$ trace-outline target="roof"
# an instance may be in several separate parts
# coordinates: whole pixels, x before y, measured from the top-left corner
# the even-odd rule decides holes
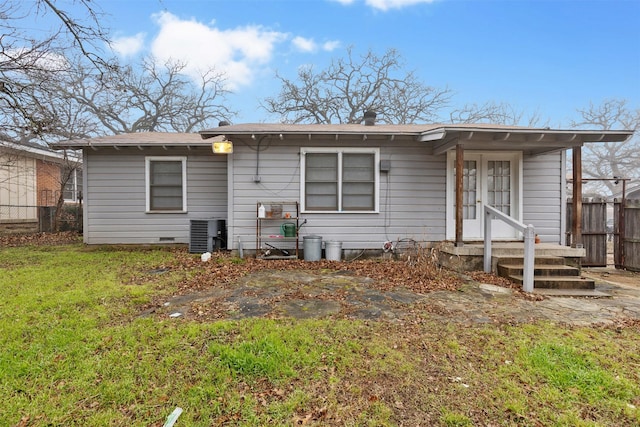
[[[0,151],[10,152],[21,156],[39,159],[50,162],[62,163],[66,160],[64,154],[53,150],[46,146],[29,142],[21,143],[17,143],[5,141],[0,141]],[[72,159],[75,161],[78,159]]]
[[[625,141],[633,135],[632,130],[570,130],[483,124],[461,124],[457,125],[435,124],[419,124],[397,125],[384,124],[369,126],[357,124],[295,124],[249,123],[225,126],[204,130],[198,133],[177,133],[151,132],[131,133],[85,139],[63,141],[52,144],[54,149],[73,149],[107,147],[119,148],[124,147],[188,147],[210,146],[211,142],[233,137],[240,138],[255,138],[263,136],[272,136],[282,140],[291,139],[310,141],[315,137],[325,138],[329,135],[333,140],[374,139],[392,141],[403,138],[423,142],[428,150],[435,154],[441,154],[455,148],[457,144],[464,144],[465,149],[500,150],[521,150],[528,154],[537,154],[580,146],[588,142],[612,142]]]
[[[128,133],[84,139],[79,139],[62,141],[51,144],[54,149],[60,149],[68,148],[73,149],[105,147],[138,147],[140,148],[178,146],[203,146],[210,147],[212,140],[205,140],[197,133],[179,133],[157,132],[139,132],[137,133]],[[213,140],[223,140],[221,136]]]
[[[625,187],[625,198],[630,199],[640,199],[640,182],[637,180],[627,180]],[[620,190],[613,194],[608,198],[609,201],[618,200],[622,199],[622,191]],[[618,182],[615,183],[618,184]]]
[[[335,140],[358,137],[363,139],[374,138],[384,138],[390,140],[398,138],[408,138],[423,142],[436,154],[441,154],[454,148],[459,144],[464,144],[465,148],[489,150],[521,150],[530,154],[536,154],[581,146],[585,143],[594,142],[616,142],[625,141],[633,135],[633,130],[588,130],[536,128],[486,124],[419,124],[397,125],[382,124],[369,126],[357,124],[283,124],[251,123],[224,126],[200,131],[203,138],[224,136],[228,138],[237,137],[253,137],[271,135],[281,139],[303,135],[309,140],[316,136],[332,136]]]
[[[393,124],[381,124],[369,126],[358,124],[297,124],[275,123],[248,123],[244,124],[229,125],[205,130],[198,132],[206,138],[212,135],[227,134],[264,134],[268,133],[297,134],[339,134],[352,135],[357,134],[404,135],[409,135],[414,136],[429,131],[441,128],[446,125],[436,124],[405,124],[401,125]],[[491,128],[508,129],[527,129],[520,127],[478,124],[473,125],[460,125],[463,127],[487,129]]]

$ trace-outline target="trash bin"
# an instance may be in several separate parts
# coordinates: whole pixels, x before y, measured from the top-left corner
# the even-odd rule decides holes
[[[322,237],[315,235],[309,235],[303,237],[303,243],[304,261],[318,261],[321,259],[322,249]]]
[[[325,259],[335,261],[340,261],[342,257],[342,242],[332,241],[325,241]]]

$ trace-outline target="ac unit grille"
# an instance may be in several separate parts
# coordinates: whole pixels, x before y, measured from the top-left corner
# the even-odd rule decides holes
[[[224,249],[226,246],[226,219],[205,219],[203,220],[191,220],[190,225],[189,253],[201,253]]]
[[[192,220],[191,219],[189,253],[202,253],[206,252],[210,250],[209,245],[208,229],[208,225],[209,221],[205,220]]]

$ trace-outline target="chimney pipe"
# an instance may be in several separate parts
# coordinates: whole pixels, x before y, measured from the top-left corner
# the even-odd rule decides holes
[[[364,116],[364,125],[367,126],[372,126],[375,124],[376,114],[374,111],[365,111]]]

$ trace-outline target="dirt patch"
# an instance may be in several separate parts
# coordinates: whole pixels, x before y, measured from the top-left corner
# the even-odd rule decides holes
[[[178,294],[163,301],[157,301],[144,314],[170,315],[206,321],[225,318],[238,319],[248,317],[287,317],[302,318],[317,317],[375,319],[400,319],[406,317],[407,307],[423,299],[425,294],[437,291],[456,291],[465,282],[460,276],[427,263],[423,265],[401,261],[362,260],[351,262],[324,261],[308,262],[297,260],[257,260],[252,258],[241,260],[217,253],[211,261],[203,263],[198,257],[177,252],[175,264],[163,268],[191,270],[194,274],[191,279],[180,283]]]
[[[346,277],[365,277],[370,279],[369,286],[382,291],[387,291],[401,286],[416,292],[425,293],[437,290],[456,290],[462,281],[459,275],[439,267],[430,261],[412,261],[369,259],[346,262],[321,260],[316,262],[308,262],[301,260],[262,260],[251,258],[239,260],[225,253],[216,253],[210,261],[203,263],[198,256],[177,251],[175,263],[168,267],[194,270],[198,273],[193,279],[180,284],[180,293],[205,289],[215,286],[229,286],[240,278],[252,273],[268,270],[287,272],[305,271],[318,272],[330,272]]]
[[[299,260],[257,260],[252,258],[240,260],[223,253],[215,254],[211,260],[203,263],[198,256],[176,251],[174,261],[169,265],[158,266],[156,270],[186,270],[190,278],[181,282],[177,294],[150,303],[143,315],[170,316],[199,321],[255,317],[276,318],[348,318],[368,320],[383,320],[402,323],[428,317],[448,323],[524,323],[542,320],[575,325],[636,325],[640,318],[640,292],[611,283],[600,282],[611,297],[595,298],[548,297],[523,292],[520,287],[503,278],[481,272],[462,275],[440,268],[429,260],[423,262],[373,259],[348,262],[329,261],[307,262]],[[134,280],[151,280],[150,273]]]
[[[258,260],[251,258],[240,260],[223,253],[215,254],[209,262],[202,262],[199,257],[178,251],[172,264],[160,266],[152,271],[188,270],[191,278],[180,283],[178,292],[174,296],[155,301],[144,311],[143,315],[171,316],[201,321],[255,317],[278,318],[282,317],[305,318],[347,318],[403,322],[409,318],[429,314],[443,319],[452,318],[456,321],[481,322],[499,322],[524,321],[530,319],[526,304],[531,301],[542,301],[545,297],[524,293],[519,287],[506,279],[482,272],[461,275],[439,267],[430,260],[417,261],[368,259],[349,262],[328,261],[308,262],[300,260]],[[509,311],[516,305],[516,316]]]

